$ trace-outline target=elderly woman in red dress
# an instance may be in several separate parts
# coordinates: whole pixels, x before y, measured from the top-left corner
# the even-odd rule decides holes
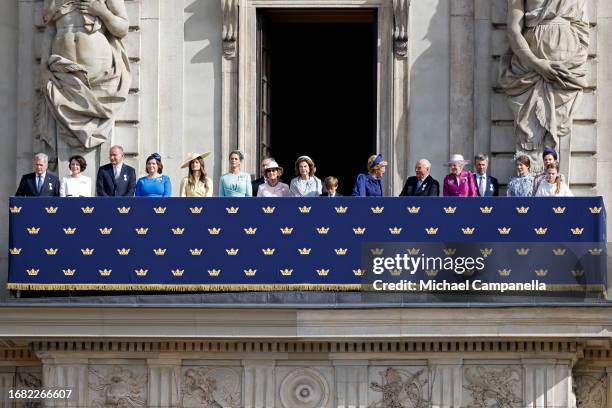
[[[465,164],[468,163],[461,154],[452,154],[448,163],[451,172],[445,178],[443,184],[443,195],[451,197],[473,197],[477,196],[477,190],[474,182],[474,178],[470,172],[464,169]]]

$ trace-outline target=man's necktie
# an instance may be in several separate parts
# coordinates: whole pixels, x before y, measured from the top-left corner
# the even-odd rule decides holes
[[[486,180],[484,176],[479,176],[479,192],[481,196],[485,196]]]
[[[423,183],[423,180],[418,180],[416,187],[416,191],[419,191]]]
[[[37,193],[40,193],[42,190],[43,183],[43,179],[41,175],[38,175],[37,178]]]

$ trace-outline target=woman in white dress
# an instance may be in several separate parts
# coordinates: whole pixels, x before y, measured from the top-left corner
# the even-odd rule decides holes
[[[91,179],[81,173],[86,169],[87,165],[86,161],[81,155],[76,155],[69,158],[69,168],[71,172],[71,176],[63,177],[60,188],[60,197],[91,197]]]
[[[312,159],[308,156],[300,156],[295,163],[295,169],[296,177],[291,180],[290,187],[290,195],[294,197],[318,197],[322,192],[322,183],[320,179],[315,176],[316,168]]]
[[[536,193],[536,197],[572,197],[573,194],[566,183],[562,181],[559,172],[559,168],[557,163],[547,164],[545,171],[546,177],[540,184]]]

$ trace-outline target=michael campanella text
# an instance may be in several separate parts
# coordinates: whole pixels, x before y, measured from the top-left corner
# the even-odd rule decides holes
[[[490,283],[479,280],[466,280],[462,282],[449,282],[445,280],[440,281],[434,280],[420,280],[415,282],[406,280],[401,280],[398,282],[385,282],[382,280],[374,280],[372,286],[375,291],[472,291],[496,291],[502,293],[506,291],[546,291],[546,284],[535,280],[528,282],[516,282]]]

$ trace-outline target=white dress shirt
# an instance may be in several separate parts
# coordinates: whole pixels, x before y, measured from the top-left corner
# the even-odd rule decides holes
[[[82,175],[78,177],[66,176],[68,177],[63,177],[60,188],[60,197],[91,197],[92,192],[91,185],[91,179],[86,176]]]

